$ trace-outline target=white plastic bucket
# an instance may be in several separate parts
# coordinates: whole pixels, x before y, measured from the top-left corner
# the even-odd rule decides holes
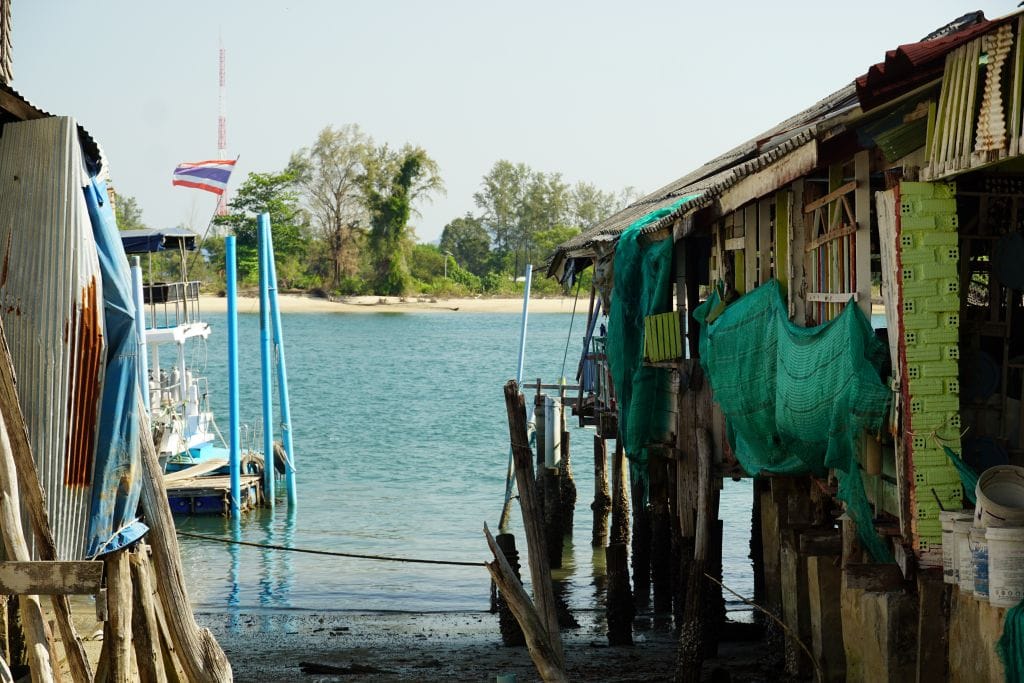
[[[954,523],[954,541],[956,549],[958,565],[958,582],[961,592],[969,594],[973,593],[974,589],[973,560],[970,547],[969,538],[970,531],[974,528],[972,520],[959,520]]]
[[[976,488],[977,505],[975,512],[975,525],[982,528],[995,527],[1024,527],[1024,468],[1010,465],[1001,465],[987,469],[979,478]]]
[[[954,533],[954,523],[959,519],[973,519],[973,515],[966,514],[962,511],[941,511],[939,515],[942,527],[943,578],[945,584],[957,584],[958,566]]]
[[[989,585],[989,571],[988,548],[985,529],[972,528],[969,534],[969,543],[972,560],[974,583],[974,597],[979,600],[988,601]]]
[[[989,601],[993,606],[1004,607],[1013,607],[1024,598],[1024,528],[989,527],[986,531],[986,538],[988,545],[989,571]]]

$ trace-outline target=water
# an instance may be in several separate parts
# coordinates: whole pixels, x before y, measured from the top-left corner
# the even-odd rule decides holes
[[[491,560],[481,529],[486,521],[495,532],[503,500],[509,441],[502,385],[514,375],[519,335],[519,314],[376,313],[370,314],[288,314],[282,315],[290,386],[299,506],[291,515],[280,496],[277,509],[250,512],[237,524],[219,517],[179,519],[180,530],[292,547],[377,555],[476,562]],[[200,609],[408,610],[413,611],[485,610],[489,605],[489,577],[484,568],[392,563],[265,550],[180,537],[182,555],[192,601]],[[590,547],[593,491],[593,431],[573,428],[571,437],[572,459],[578,491],[573,543],[566,553],[566,598],[571,608],[592,609],[601,596],[602,558]],[[752,595],[752,574],[748,554],[751,482],[727,483],[722,498],[724,574],[726,583],[745,595]],[[554,383],[560,377],[570,316],[563,314],[530,315],[525,380]],[[210,378],[211,401],[222,432],[227,431],[226,328],[224,315],[206,316],[215,330],[206,347],[198,347],[191,361]],[[260,420],[258,317],[243,313],[239,321],[242,422],[254,425]],[[584,321],[577,316],[565,374],[574,376]],[[513,527],[521,553],[526,548],[517,505],[513,506]]]

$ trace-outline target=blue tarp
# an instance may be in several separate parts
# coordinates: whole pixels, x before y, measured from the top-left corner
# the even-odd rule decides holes
[[[195,249],[197,234],[185,228],[168,228],[159,230],[147,229],[121,231],[118,233],[126,253],[133,254],[151,253],[171,249],[178,249],[183,248],[190,251]]]
[[[140,400],[138,381],[139,341],[134,327],[135,309],[129,266],[104,183],[94,178],[84,190],[100,264],[104,302],[104,327],[107,345],[107,362],[100,410],[86,555],[91,558],[119,549],[139,539],[148,529],[136,516],[140,492],[141,460],[138,407]]]

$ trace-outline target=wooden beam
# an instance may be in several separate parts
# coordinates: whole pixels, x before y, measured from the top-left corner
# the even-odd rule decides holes
[[[725,240],[725,251],[742,251],[745,247],[745,237],[737,237],[735,238],[729,238]]]
[[[46,114],[26,103],[12,94],[6,91],[0,90],[0,107],[21,120],[29,120],[45,118]]]
[[[871,210],[870,173],[870,152],[861,150],[854,157],[856,185],[855,198],[855,208],[857,224],[857,231],[855,239],[856,259],[855,265],[857,300],[864,314],[870,319],[871,313],[871,293],[872,289],[871,274]]]
[[[839,228],[834,229],[816,238],[807,244],[804,248],[805,252],[811,252],[830,241],[855,234],[858,230],[856,226],[845,225]]]
[[[871,592],[888,592],[902,589],[904,584],[904,578],[897,564],[865,564],[849,563],[843,569],[843,590],[854,589],[860,589]]]
[[[804,555],[817,556],[842,555],[842,538],[839,529],[830,529],[828,530],[809,530],[799,534],[799,552]]]
[[[139,679],[141,683],[166,683],[168,679],[160,646],[160,634],[155,611],[149,559],[149,547],[141,542],[129,556],[133,592],[132,601],[132,644],[135,650]]]
[[[789,283],[787,295],[789,317],[802,325],[805,319],[805,303],[802,295],[806,287],[805,272],[807,255],[804,249],[806,238],[806,222],[808,217],[795,209],[803,204],[804,196],[804,179],[795,180],[791,187],[788,216],[789,244],[788,258],[789,274]]]
[[[25,562],[8,561],[0,563],[0,593],[19,595],[29,594],[46,595],[82,595],[98,593],[102,583],[103,563],[96,561],[31,561]]]
[[[758,271],[759,285],[767,282],[772,276],[773,261],[772,254],[773,242],[771,213],[772,203],[771,199],[763,199],[758,202]]]
[[[767,167],[742,179],[724,193],[716,202],[714,211],[719,215],[724,215],[737,209],[750,201],[763,197],[804,176],[814,170],[818,162],[818,144],[816,140],[812,140],[779,159]]]
[[[105,556],[104,563],[106,570],[109,619],[105,641],[110,638],[110,668],[109,683],[131,683],[133,679],[131,662],[132,640],[132,590],[130,564],[127,549],[121,549]]]
[[[826,292],[806,292],[805,299],[810,302],[839,303],[844,304],[848,302],[851,298],[855,301],[859,301],[859,295],[855,292],[840,292],[836,293]]]
[[[855,190],[858,185],[856,180],[844,184],[836,189],[804,206],[804,213],[807,214],[811,213],[815,210],[824,206]]]
[[[758,217],[756,203],[751,203],[744,208],[744,232],[745,246],[744,250],[745,284],[745,292],[752,291],[758,284],[757,276]]]

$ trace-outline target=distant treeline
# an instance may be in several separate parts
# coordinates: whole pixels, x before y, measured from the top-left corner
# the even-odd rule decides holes
[[[559,173],[539,172],[524,164],[498,160],[484,177],[474,199],[478,212],[455,218],[446,225],[438,245],[417,243],[410,221],[420,205],[445,191],[439,167],[424,149],[408,144],[398,149],[376,143],[356,125],[323,128],[313,145],[296,151],[281,172],[252,172],[229,199],[228,213],[213,220],[219,234],[237,235],[239,274],[243,286],[257,284],[256,215],[269,211],[281,287],[337,295],[413,295],[454,296],[478,294],[511,294],[522,289],[516,278],[528,263],[539,263],[560,243],[590,227],[637,197],[632,187],[617,193],[603,191],[589,183],[568,184]],[[212,288],[223,287],[223,236],[211,236],[203,243],[209,259],[191,259],[189,276]],[[133,197],[119,197],[115,205],[121,230],[146,227]],[[553,293],[558,287],[549,281],[536,281],[539,292]],[[158,265],[174,278],[170,260],[160,259]]]

